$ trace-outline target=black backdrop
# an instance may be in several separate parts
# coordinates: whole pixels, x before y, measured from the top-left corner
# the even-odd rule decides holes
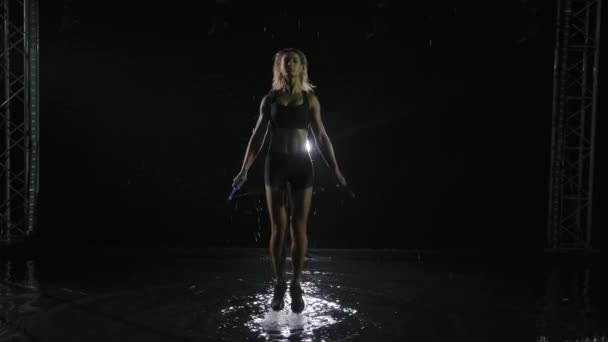
[[[332,178],[318,153],[314,153],[316,184],[309,230],[310,247],[434,248],[491,247],[543,249],[546,229],[555,8],[547,1],[509,1],[485,3],[430,1],[420,8],[394,1],[342,2],[309,2],[303,3],[228,1],[203,2],[197,5],[85,0],[41,3],[41,152],[40,237],[65,242],[167,246],[172,245],[266,247],[269,227],[263,191],[263,155],[256,159],[244,191],[255,193],[235,206],[225,204],[231,182],[240,167],[262,95],[270,88],[272,55],[282,47],[298,47],[308,55],[311,79],[317,86],[324,122],[347,180],[360,197],[352,202],[332,189]],[[602,159],[598,157],[595,241],[604,241],[599,195]]]

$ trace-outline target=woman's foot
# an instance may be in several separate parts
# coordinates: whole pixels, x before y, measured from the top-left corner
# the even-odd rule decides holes
[[[272,310],[277,311],[281,311],[284,307],[284,297],[287,287],[287,286],[286,282],[279,282],[274,286],[274,291],[273,298],[271,302],[271,306]]]
[[[293,313],[300,313],[303,311],[305,304],[303,298],[304,293],[299,283],[292,283],[290,286],[291,308]]]

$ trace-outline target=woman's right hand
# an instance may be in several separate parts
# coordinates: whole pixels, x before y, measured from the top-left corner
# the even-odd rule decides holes
[[[233,179],[233,188],[235,187],[239,189],[240,189],[247,179],[247,172],[241,171],[240,171],[238,175]]]

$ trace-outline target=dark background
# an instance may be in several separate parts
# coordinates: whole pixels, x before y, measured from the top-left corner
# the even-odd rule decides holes
[[[321,103],[323,119],[345,177],[360,197],[353,202],[332,188],[333,180],[317,151],[313,153],[316,181],[309,230],[309,247],[388,248],[507,248],[541,250],[545,245],[549,166],[555,12],[554,1],[508,1],[477,3],[466,1],[425,1],[423,5],[394,1],[254,2],[241,0],[189,3],[84,0],[41,2],[41,178],[39,235],[46,240],[79,244],[170,246],[226,246],[267,247],[269,227],[264,197],[255,194],[239,201],[237,206],[225,203],[232,181],[241,165],[247,143],[257,118],[259,102],[271,85],[273,53],[284,47],[300,47],[310,60],[309,73]],[[600,186],[605,162],[598,147],[596,176],[594,246],[606,245]],[[244,192],[263,191],[263,153],[253,164]],[[597,145],[601,144],[604,101],[599,100]],[[606,87],[600,80],[600,100]]]

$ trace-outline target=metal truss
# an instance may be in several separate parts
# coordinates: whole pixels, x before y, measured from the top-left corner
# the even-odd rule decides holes
[[[548,219],[548,248],[555,250],[591,250],[592,205],[593,191],[597,90],[600,32],[601,0],[558,0],[557,22],[554,63],[554,75],[549,192]]]
[[[39,161],[38,146],[39,82],[38,48],[39,42],[38,17],[38,0],[0,0],[1,37],[3,40],[0,44],[0,69],[2,80],[0,87],[0,153],[0,241],[6,243],[23,239],[34,232],[38,189]]]

